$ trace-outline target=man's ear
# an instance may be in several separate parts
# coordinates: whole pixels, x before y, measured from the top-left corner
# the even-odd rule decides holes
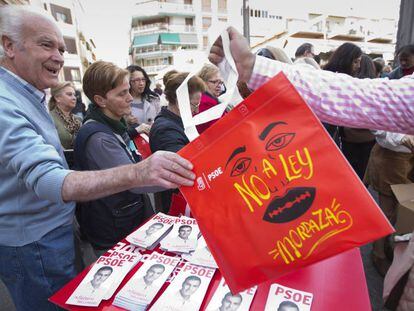
[[[16,45],[8,36],[4,35],[1,36],[1,41],[2,45],[5,55],[9,58],[14,58]]]
[[[94,95],[93,100],[94,98],[94,101],[99,107],[104,108],[106,105],[106,99],[103,97],[99,95]]]

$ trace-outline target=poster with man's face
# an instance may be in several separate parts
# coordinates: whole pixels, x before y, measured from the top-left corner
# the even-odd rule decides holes
[[[129,235],[127,236],[126,240],[135,245],[147,248],[152,248],[154,243],[158,241],[167,231],[171,229],[177,218],[177,217],[166,215],[162,213],[159,213],[156,215],[146,223]]]
[[[198,236],[200,232],[196,221],[197,220],[183,216],[174,224],[172,231],[161,241],[161,248],[170,251],[174,252],[187,253],[196,249]]]
[[[249,311],[253,299],[256,292],[257,286],[244,291],[237,294],[233,294],[228,287],[225,282],[224,278],[222,278],[213,296],[206,309],[206,311]]]
[[[214,275],[215,269],[193,265],[188,263],[186,263],[172,281],[165,291],[153,306],[154,310],[186,311],[191,311],[199,309],[203,300],[210,282]]]
[[[298,289],[289,288],[279,284],[275,283],[270,286],[268,297],[266,302],[265,311],[275,311],[273,310],[282,311],[310,311],[312,303],[313,297],[312,293],[302,291]]]
[[[156,295],[162,286],[166,281],[180,260],[179,258],[161,254],[157,252],[152,252],[142,265],[127,283],[119,292],[116,298],[125,301],[133,301],[134,303],[146,305],[150,303]]]

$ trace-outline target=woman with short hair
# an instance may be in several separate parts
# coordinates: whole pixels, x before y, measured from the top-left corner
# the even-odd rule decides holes
[[[199,109],[199,113],[203,112],[219,104],[220,103],[218,98],[224,91],[224,83],[221,76],[218,68],[214,65],[210,64],[206,64],[200,71],[198,75],[204,82],[206,86],[206,91],[202,95]],[[208,128],[218,120],[213,120],[208,122],[201,124],[197,126],[197,130],[200,134]]]

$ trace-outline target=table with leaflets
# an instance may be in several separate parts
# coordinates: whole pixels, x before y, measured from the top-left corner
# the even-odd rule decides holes
[[[250,310],[264,310],[271,286],[280,285],[280,288],[289,288],[313,294],[311,310],[321,311],[334,309],[338,311],[353,310],[371,310],[370,302],[359,249],[355,248],[343,253],[294,272],[284,276],[272,282],[260,284],[257,288],[250,306]],[[87,268],[52,296],[49,300],[55,304],[67,310],[126,310],[113,305],[114,299],[118,293],[144,263],[138,262],[128,273],[109,300],[102,300],[97,307],[90,307],[71,305],[66,303],[79,285],[94,265]],[[205,294],[200,310],[206,310],[221,282],[220,270],[216,269]],[[165,251],[158,245],[152,250],[141,250],[140,253],[144,255],[143,258],[149,258],[154,252],[177,257],[178,255]],[[170,284],[166,281],[149,305],[149,309],[158,310],[151,307],[167,289]],[[127,249],[132,245],[125,239],[114,246],[113,250]],[[184,266],[186,261],[180,258],[176,269],[178,270]]]

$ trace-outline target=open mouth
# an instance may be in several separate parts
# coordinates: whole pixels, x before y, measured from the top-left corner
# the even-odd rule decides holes
[[[46,68],[46,70],[54,75],[57,75],[59,71],[60,70],[50,68]]]
[[[295,188],[288,189],[286,194],[282,197],[277,197],[272,200],[268,206],[265,213],[264,212],[263,220],[268,222],[275,223],[283,223],[291,221],[301,216],[311,207],[315,197],[316,189],[312,187],[297,187]]]

